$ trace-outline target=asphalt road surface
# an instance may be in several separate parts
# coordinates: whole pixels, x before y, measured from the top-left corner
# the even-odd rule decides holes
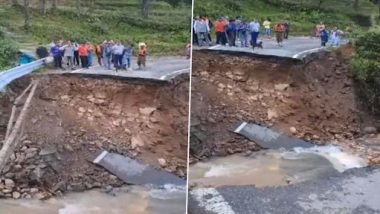
[[[193,50],[205,49],[217,51],[226,51],[239,52],[252,53],[260,55],[274,56],[290,58],[297,59],[302,59],[311,53],[317,52],[322,50],[326,48],[321,47],[321,43],[319,39],[312,37],[289,37],[289,39],[284,40],[283,47],[279,47],[274,39],[269,39],[271,40],[265,39],[261,40],[263,43],[263,49],[255,48],[253,51],[251,47],[247,48],[248,47],[240,47],[240,42],[236,42],[237,47],[231,47],[227,45],[225,46],[220,45],[216,45],[208,47],[204,46],[200,47],[194,46]],[[342,44],[347,42],[343,41]]]
[[[189,214],[375,214],[380,213],[380,168],[362,168],[358,169],[351,169],[341,174],[337,174],[328,178],[324,178],[297,184],[279,187],[257,188],[253,186],[228,186],[216,188],[195,188],[189,192]]]

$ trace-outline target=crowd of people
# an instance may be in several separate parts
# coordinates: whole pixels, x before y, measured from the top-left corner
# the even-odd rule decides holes
[[[219,17],[213,22],[206,16],[196,16],[193,21],[193,42],[199,46],[207,45],[212,46],[212,40],[211,33],[214,27],[216,38],[215,44],[237,46],[235,41],[240,40],[240,47],[247,47],[251,46],[252,48],[259,47],[262,42],[257,42],[261,31],[267,39],[271,38],[272,30],[274,31],[278,45],[282,47],[283,40],[288,38],[290,27],[288,21],[281,21],[274,24],[272,29],[272,22],[270,17],[263,21],[262,25],[264,28],[262,32],[260,22],[256,19],[249,21],[240,17],[236,17],[234,20],[227,17]]]
[[[131,70],[131,66],[133,54],[133,44],[130,42],[123,43],[118,41],[109,40],[111,41],[104,41],[103,43],[94,45],[89,42],[78,43],[74,41],[53,41],[50,45],[50,54],[53,58],[55,68],[60,69],[71,69],[73,70],[79,67],[88,68],[94,65],[94,59],[96,56],[98,65],[103,67],[108,70],[116,69],[116,71],[121,70]],[[137,62],[139,69],[145,68],[146,64],[147,47],[145,43],[138,43],[138,55]],[[36,52],[38,56],[46,55],[43,47],[39,47]]]
[[[333,47],[339,46],[340,44],[341,38],[343,35],[345,33],[336,26],[329,30],[327,28],[323,22],[319,22],[315,27],[315,35],[316,37],[321,39],[321,46],[325,47],[330,40],[330,45]]]

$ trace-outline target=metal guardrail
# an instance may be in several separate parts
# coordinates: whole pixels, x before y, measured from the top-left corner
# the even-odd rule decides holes
[[[45,57],[47,58],[40,59],[27,64],[21,65],[2,72],[0,74],[0,92],[4,92],[7,85],[16,79],[31,73],[36,70],[41,68],[42,67],[46,64],[53,62],[53,58],[51,57]]]

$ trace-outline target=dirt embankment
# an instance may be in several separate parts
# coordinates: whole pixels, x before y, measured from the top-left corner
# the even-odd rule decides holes
[[[31,197],[43,198],[66,191],[80,191],[97,187],[120,186],[123,182],[102,168],[94,165],[90,161],[103,150],[126,155],[185,177],[187,156],[188,94],[188,81],[181,82],[176,85],[132,84],[114,80],[103,80],[57,76],[41,76],[39,86],[31,105],[25,126],[23,139],[3,173],[2,180],[0,184],[0,197],[26,198]],[[28,79],[17,81],[10,87],[14,94],[9,91],[1,99],[1,133],[3,138],[11,107],[10,101],[27,86]]]
[[[308,64],[295,64],[294,62],[257,59],[245,56],[238,57],[197,52],[193,53],[192,88],[192,99],[191,118],[192,122],[191,143],[191,156],[196,159],[202,159],[217,155],[223,155],[260,149],[257,145],[229,131],[237,121],[254,122],[297,137],[320,144],[330,143],[335,140],[357,150],[365,150],[364,155],[372,155],[371,157],[380,157],[380,141],[375,152],[368,147],[368,151],[358,142],[352,140],[362,135],[366,126],[377,126],[375,119],[370,117],[358,107],[355,97],[352,78],[349,72],[348,65],[344,60],[349,56],[350,50],[345,49],[338,53],[322,54]]]

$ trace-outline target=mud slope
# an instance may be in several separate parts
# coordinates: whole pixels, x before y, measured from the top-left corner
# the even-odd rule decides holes
[[[136,158],[157,167],[163,168],[180,176],[185,177],[187,152],[188,81],[183,81],[176,85],[132,84],[114,80],[101,80],[50,75],[39,77],[40,83],[30,109],[24,132],[24,136],[19,149],[15,152],[8,166],[4,171],[5,177],[12,179],[15,183],[14,187],[0,185],[0,194],[10,197],[10,190],[1,191],[7,189],[20,192],[22,197],[34,196],[38,191],[44,195],[48,192],[54,193],[68,191],[77,191],[110,185],[117,186],[123,184],[120,180],[103,169],[88,162],[103,149]],[[29,80],[19,80],[11,86],[11,90],[1,99],[1,119],[2,125],[6,124],[11,107],[9,100],[19,93]],[[2,134],[5,135],[3,125]]]
[[[234,56],[195,52],[193,56],[192,85],[192,116],[191,153],[194,158],[201,159],[216,155],[224,155],[239,152],[253,151],[259,149],[256,145],[228,131],[238,121],[243,120],[256,123],[273,128],[282,132],[322,144],[334,140],[350,140],[361,135],[364,126],[375,125],[373,119],[367,118],[364,125],[361,118],[366,115],[358,109],[356,104],[352,80],[346,64],[341,60],[342,56],[335,53],[322,53],[314,60],[307,64],[297,64],[293,62],[258,59],[244,56],[238,57]]]

